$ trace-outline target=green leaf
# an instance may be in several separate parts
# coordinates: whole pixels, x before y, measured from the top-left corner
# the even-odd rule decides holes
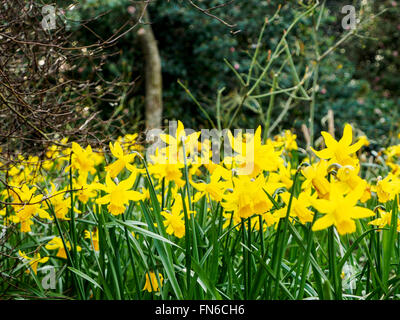
[[[91,277],[84,273],[74,268],[70,267],[68,267],[68,269],[76,274],[82,278],[90,282],[96,287],[101,288],[99,289],[103,290],[101,286],[94,280]]]

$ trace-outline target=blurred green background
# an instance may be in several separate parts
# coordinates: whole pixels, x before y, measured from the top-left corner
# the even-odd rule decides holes
[[[223,59],[228,61],[238,73],[247,74],[265,18],[271,18],[281,4],[280,12],[273,21],[267,25],[261,43],[258,60],[260,64],[268,60],[268,49],[273,51],[285,31],[296,17],[316,1],[237,0],[230,4],[212,11],[216,16],[237,26],[231,28],[197,10],[185,0],[152,1],[148,8],[151,24],[161,54],[163,85],[163,119],[181,119],[187,127],[198,129],[211,126],[208,120],[178,82],[182,82],[210,115],[215,115],[218,90],[225,87],[221,97],[221,108],[222,124],[226,124],[232,116],[232,110],[240,99],[242,90],[240,82]],[[323,13],[319,11],[302,19],[290,33],[287,39],[298,74],[303,75],[307,67],[313,66],[315,59],[315,40],[321,53],[335,44],[346,32],[341,25],[341,8],[346,4],[352,4],[357,8],[378,16],[337,48],[320,63],[317,91],[315,95],[315,135],[319,136],[319,130],[327,130],[327,110],[332,109],[335,121],[336,133],[340,132],[345,122],[351,122],[359,132],[380,143],[385,143],[399,131],[400,105],[399,51],[400,47],[400,1],[371,1],[361,9],[361,1],[325,1]],[[117,78],[127,82],[136,80],[132,88],[128,88],[118,108],[115,104],[99,103],[104,119],[117,112],[123,115],[123,126],[118,126],[122,133],[144,129],[144,100],[145,90],[143,53],[137,35],[137,27],[120,39],[117,44],[107,50],[115,54],[109,57],[99,72],[104,79],[111,81]],[[108,12],[89,24],[91,31],[77,23],[69,22],[70,27],[81,44],[89,44],[109,37],[118,30],[125,21],[133,21],[137,12],[135,2],[126,0],[85,0],[66,13],[68,18],[77,21]],[[298,99],[270,134],[278,134],[282,129],[293,128],[299,139],[303,139],[302,124],[308,125],[310,101]],[[253,128],[261,124],[259,109],[266,110],[270,97],[247,102],[233,123],[234,127]],[[288,65],[282,66],[278,61],[272,65],[267,77],[280,70],[279,87],[286,88],[292,86],[293,79]],[[285,93],[275,96],[271,119],[271,123],[278,117],[288,97]],[[90,79],[94,77],[92,63],[81,65],[75,77]],[[194,1],[203,8],[209,8],[223,3],[223,0]],[[262,94],[269,91],[268,78],[265,86],[261,84],[256,93]],[[318,30],[312,34],[317,19],[319,24]],[[306,81],[305,87],[311,89],[312,83]],[[260,74],[255,68],[254,75]]]

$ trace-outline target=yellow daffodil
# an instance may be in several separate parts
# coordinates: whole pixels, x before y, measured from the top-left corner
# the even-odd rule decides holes
[[[387,160],[386,164],[391,168],[391,174],[395,176],[400,178],[400,164],[395,163],[391,162],[388,162]]]
[[[390,226],[391,224],[392,213],[384,211],[385,210],[378,209],[379,213],[380,213],[380,217],[368,223],[370,225],[379,226],[377,227],[382,228],[386,226],[386,225]],[[398,219],[397,222],[397,231],[400,232],[400,219]]]
[[[37,214],[39,214],[39,217],[45,219],[52,220],[48,212],[47,212],[41,208],[42,201],[43,199],[43,195],[34,195],[37,188],[36,187],[30,188],[25,184],[19,189],[13,188],[12,192],[14,200],[17,204],[13,205],[15,212],[15,218],[14,222],[21,222],[21,232],[31,232],[31,226],[33,223],[31,219]]]
[[[158,281],[156,276],[154,272],[152,271],[146,273],[146,280],[145,285],[143,289],[143,291],[146,290],[149,292],[155,292],[160,291],[160,288],[162,285],[164,279],[161,273],[159,273],[158,278],[159,278],[159,282]],[[150,273],[150,278],[148,274]],[[160,285],[159,287],[159,283],[160,283]]]
[[[381,203],[385,203],[390,200],[393,200],[395,196],[396,195],[400,193],[400,178],[397,177],[391,174],[389,174],[386,178],[382,179],[378,179],[376,187],[376,191],[378,196],[378,198]]]
[[[365,146],[369,146],[370,144],[369,140],[368,139],[364,134],[363,136],[361,136],[359,137],[359,141],[361,141],[364,147]]]
[[[46,249],[51,250],[56,250],[58,249],[57,255],[55,256],[65,259],[67,259],[67,255],[61,238],[59,237],[54,237],[53,239],[49,241],[45,247]],[[69,252],[71,249],[71,245],[69,241],[68,242],[67,240],[66,245]],[[81,247],[78,245],[77,244],[76,249],[78,252],[81,251]]]
[[[96,192],[95,192],[92,184],[88,183],[87,182],[88,174],[86,173],[81,173],[76,180],[74,178],[73,183],[73,188],[75,189],[79,189],[79,191],[76,191],[77,197],[78,195],[78,200],[82,202],[84,204],[86,204],[90,198],[92,198],[96,196]]]
[[[58,219],[66,220],[70,220],[67,216],[71,207],[71,202],[70,198],[65,198],[66,190],[67,189],[57,191],[56,186],[51,182],[52,189],[48,192],[49,203],[50,202],[53,208],[55,214]]]
[[[181,121],[178,120],[177,124],[176,133],[169,132],[169,134],[160,134],[160,139],[168,145],[161,150],[161,151],[169,156],[169,163],[174,164],[178,162],[184,164],[184,157],[193,154],[197,154],[198,150],[198,139],[201,132],[194,132],[190,134],[186,134],[184,126]],[[185,149],[185,154],[183,153],[183,149]]]
[[[365,189],[363,195],[360,199],[361,202],[364,203],[371,198],[370,186],[367,183],[366,185],[364,180],[358,175],[360,167],[358,166],[354,167],[349,165],[346,166],[343,166],[338,169],[336,176],[337,182],[339,186],[343,188],[343,193],[347,193],[352,190],[353,190],[361,183],[365,183]]]
[[[106,184],[104,185],[97,183],[93,187],[104,191],[108,193],[108,194],[96,200],[96,203],[101,204],[108,204],[107,208],[112,215],[117,215],[121,214],[125,211],[126,207],[130,200],[135,201],[143,200],[146,196],[138,192],[131,189],[136,179],[136,175],[132,173],[129,178],[120,182],[117,184],[112,180],[109,173],[108,173],[106,177]]]
[[[212,200],[219,202],[222,200],[224,193],[227,187],[227,183],[223,180],[220,179],[224,176],[227,177],[226,172],[228,171],[228,175],[230,175],[229,171],[224,168],[222,166],[218,166],[211,175],[209,184],[203,183],[196,183],[192,181],[190,182],[195,189],[199,191],[196,195],[196,200],[200,199],[200,198],[206,194],[210,196]]]
[[[169,162],[169,158],[165,154],[160,151],[156,153],[156,155],[150,157],[152,162],[150,164],[148,170],[153,175],[159,180],[165,179],[165,183],[174,182],[179,186],[183,186],[185,183],[182,178],[182,174],[181,169],[184,168],[184,164],[180,162],[172,163]]]
[[[294,173],[295,170],[292,170],[290,162],[285,166],[284,164],[280,164],[279,167],[279,171],[277,172],[270,172],[268,180],[269,183],[273,182],[275,183],[279,183],[283,184],[286,188],[286,189],[290,189],[292,187],[293,183],[292,177]]]
[[[344,196],[340,188],[334,184],[331,185],[331,190],[329,194],[329,199],[315,199],[311,200],[312,206],[320,212],[326,214],[314,223],[312,230],[316,231],[328,228],[333,224],[341,235],[355,232],[356,227],[354,219],[366,218],[374,215],[373,211],[367,208],[356,206],[357,202],[362,196],[365,190],[365,183],[360,183],[356,188]]]
[[[360,149],[364,144],[365,140],[360,140],[352,145],[353,136],[352,135],[352,128],[350,124],[345,124],[344,130],[342,138],[338,142],[327,132],[324,131],[320,133],[323,137],[327,148],[320,151],[317,151],[312,148],[311,149],[319,158],[328,160],[330,159],[332,163],[337,163],[343,166],[348,165],[355,165],[358,161],[350,156]]]
[[[308,207],[312,206],[311,205],[311,198],[309,194],[303,191],[298,198],[293,197],[289,214],[290,217],[297,217],[303,225],[308,222],[312,222],[314,214]],[[287,212],[290,198],[290,192],[286,192],[279,195],[287,206],[276,211],[273,215],[278,218],[282,218],[286,217]]]
[[[281,157],[282,151],[277,151],[274,144],[270,139],[263,145],[261,135],[261,126],[259,126],[254,134],[245,136],[239,134],[236,138],[228,131],[228,136],[233,150],[239,154],[233,157],[234,162],[238,163],[238,175],[247,175],[251,177],[255,177],[264,171],[274,171],[278,170],[280,165],[284,163]],[[225,157],[224,163],[232,162],[229,157]]]
[[[289,130],[285,130],[283,134],[284,135],[279,135],[275,136],[275,140],[280,143],[283,143],[284,149],[287,151],[297,150],[298,148],[297,141],[296,143],[297,136],[298,135],[294,134]]]
[[[85,239],[88,239],[92,242],[92,246],[93,250],[98,251],[99,251],[99,239],[98,230],[97,230],[93,232],[89,231],[90,230],[85,230]]]
[[[386,156],[387,154],[388,160],[389,161],[394,160],[394,158],[399,158],[400,156],[400,143],[399,145],[395,145],[388,147],[385,151]]]
[[[184,215],[183,213],[178,206],[173,206],[171,212],[166,211],[162,211],[161,213],[165,219],[163,223],[166,228],[166,232],[169,234],[174,235],[178,238],[182,238],[185,234],[185,230]]]
[[[122,146],[125,151],[140,151],[144,148],[137,142],[138,134],[136,133],[134,134],[126,134],[126,135],[122,137],[118,137],[118,141]]]
[[[324,199],[329,198],[330,184],[326,177],[328,173],[327,171],[328,167],[328,161],[322,160],[315,164],[308,166],[303,166],[301,171],[306,179],[302,185],[302,190],[308,190],[312,187],[317,191],[319,198]]]
[[[360,166],[355,167],[348,165],[340,167],[337,171],[336,176],[338,180],[347,186],[351,189],[353,189],[357,187],[357,186],[362,180],[358,175]]]
[[[95,169],[94,167],[95,163],[93,158],[94,154],[90,145],[88,145],[85,150],[78,144],[74,142],[72,142],[72,152],[71,165],[66,168],[66,172],[68,171],[70,167],[77,170],[81,173],[89,172],[91,173],[95,173]]]
[[[36,275],[39,262],[40,263],[45,263],[47,262],[49,258],[47,257],[41,257],[40,253],[37,253],[34,257],[30,257],[26,255],[23,251],[19,250],[19,256],[25,260],[29,261],[29,265]],[[27,273],[29,273],[29,269],[28,268]]]
[[[247,218],[255,214],[262,214],[270,210],[274,206],[263,189],[267,189],[270,194],[274,192],[274,188],[265,183],[265,178],[261,175],[255,179],[252,179],[248,176],[241,176],[233,178],[234,187],[233,191],[224,196],[224,202],[222,202],[222,206],[228,211],[232,210],[235,213],[234,218],[234,223],[240,222],[240,218]]]
[[[136,170],[134,166],[130,164],[134,159],[137,155],[134,153],[129,154],[125,155],[123,150],[121,146],[118,141],[113,144],[110,142],[109,146],[112,154],[117,160],[111,164],[106,167],[106,171],[110,173],[111,178],[115,178],[125,167],[129,170],[131,171],[135,171]]]

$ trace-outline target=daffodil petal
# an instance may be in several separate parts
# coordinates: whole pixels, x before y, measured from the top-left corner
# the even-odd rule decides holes
[[[357,219],[370,217],[375,215],[375,213],[371,210],[367,208],[361,207],[353,207],[351,210],[350,214],[352,218]]]
[[[312,228],[313,231],[317,231],[325,229],[329,227],[334,224],[334,219],[332,215],[329,214],[322,217],[315,222]]]
[[[353,137],[352,136],[352,128],[350,124],[346,124],[344,128],[343,135],[341,139],[339,140],[339,144],[347,146],[349,146],[352,142]]]

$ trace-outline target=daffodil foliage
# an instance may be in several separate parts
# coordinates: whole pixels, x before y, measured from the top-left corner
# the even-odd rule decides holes
[[[226,134],[232,153],[219,152],[220,161],[214,161],[212,141],[203,138],[201,132],[187,132],[180,121],[175,131],[160,134],[161,145],[147,158],[145,146],[137,141],[138,135],[129,134],[98,149],[63,140],[49,147],[45,158],[16,156],[1,164],[0,182],[0,290],[4,297],[50,297],[82,299],[367,299],[397,298],[399,293],[400,247],[398,210],[400,187],[400,145],[395,144],[371,154],[363,150],[369,144],[367,137],[356,137],[351,126],[346,124],[341,137],[337,139],[327,132],[322,132],[321,144],[308,149],[298,147],[295,135],[289,130],[263,141],[260,127],[251,134]],[[52,287],[47,284],[49,267],[55,269]]]

